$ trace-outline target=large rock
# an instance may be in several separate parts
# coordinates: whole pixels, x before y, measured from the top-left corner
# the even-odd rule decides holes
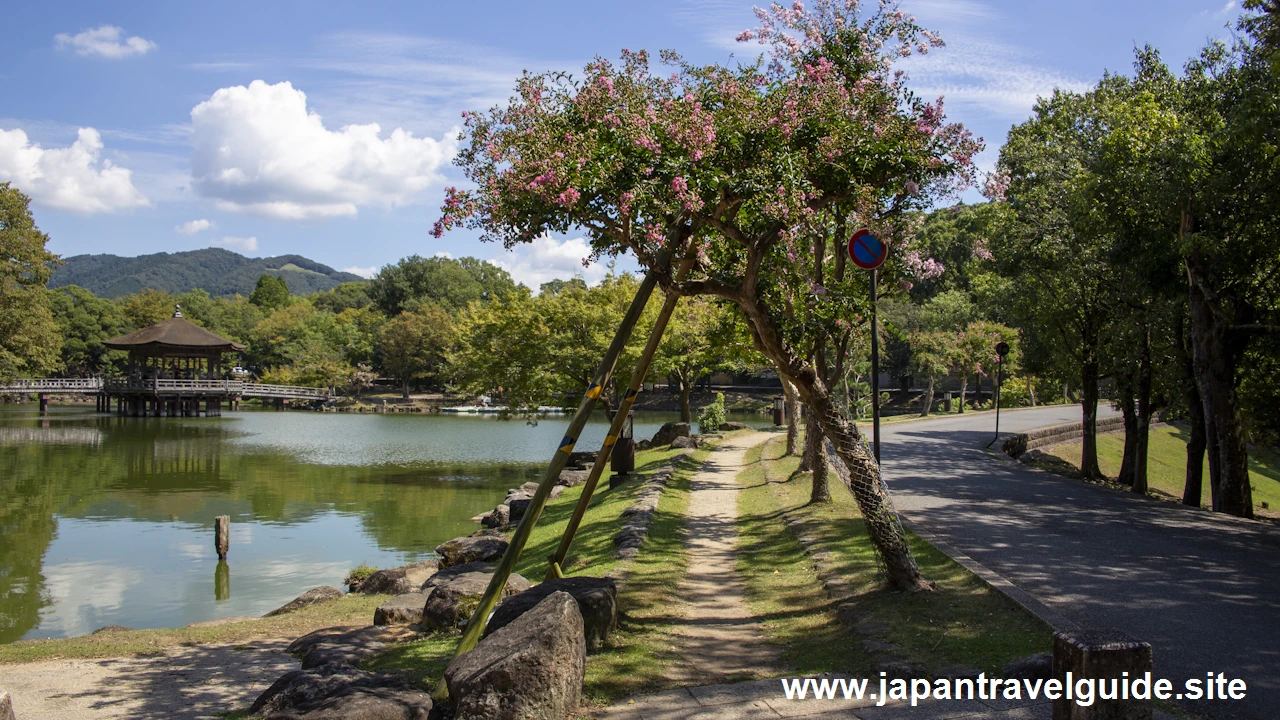
[[[481,523],[488,528],[497,528],[502,527],[510,523],[510,510],[509,505],[497,505],[492,511],[482,516]]]
[[[571,453],[566,465],[570,467],[581,469],[588,469],[595,462],[597,455],[597,451],[577,451]]]
[[[386,594],[399,595],[418,592],[424,582],[438,570],[438,561],[432,559],[422,561],[401,567],[376,571],[351,591],[366,594]]]
[[[447,568],[473,562],[487,562],[499,560],[506,551],[509,544],[505,538],[489,536],[471,536],[452,539],[436,547],[436,552],[440,554],[439,568]]]
[[[590,470],[574,470],[566,469],[561,472],[557,481],[560,486],[572,487],[585,483],[590,473]]]
[[[509,510],[509,522],[514,523],[521,519],[532,501],[532,494],[518,493],[517,494],[508,496],[504,502]]]
[[[685,449],[695,449],[699,446],[697,440],[691,437],[676,437],[670,444],[670,448]]]
[[[250,710],[250,716],[278,720],[428,720],[432,707],[431,697],[398,678],[373,674],[342,665],[327,665],[310,671],[302,670],[288,672],[257,698]]]
[[[0,720],[15,720],[15,714],[12,707],[12,702],[8,693],[0,688]]]
[[[719,430],[724,432],[740,430],[748,430],[753,429],[749,424],[733,421],[720,423]]]
[[[661,427],[653,437],[651,442],[653,446],[661,446],[670,445],[677,437],[690,437],[691,433],[690,423],[680,422],[668,422]]]
[[[266,614],[264,617],[270,617],[297,611],[308,606],[340,599],[343,594],[337,587],[329,586],[321,586],[309,590],[283,606]]]
[[[576,601],[568,593],[555,592],[505,627],[482,639],[474,649],[454,659],[445,670],[444,677],[455,706],[455,720],[561,720],[570,716],[579,706],[585,662],[585,642],[582,617]]]
[[[378,626],[387,625],[407,625],[421,623],[423,609],[428,596],[423,593],[415,592],[400,595],[386,602],[375,611],[374,618],[374,625]]]
[[[422,590],[429,593],[423,609],[421,625],[429,630],[450,629],[469,618],[477,606],[493,575],[492,566],[479,563],[470,563],[458,568],[472,568],[479,566],[484,569],[472,569],[440,578],[447,570],[436,574]],[[502,597],[507,597],[528,589],[532,585],[524,578],[513,572],[504,587]]]
[[[485,635],[487,636],[508,625],[522,615],[532,609],[548,596],[556,592],[566,592],[574,598],[583,617],[586,646],[588,651],[596,651],[616,628],[618,620],[617,601],[617,586],[612,578],[568,577],[547,581],[508,598],[498,605],[487,626]]]
[[[353,665],[384,650],[389,644],[410,640],[418,634],[404,626],[340,626],[315,631],[296,640],[287,648],[287,652],[301,658],[303,669],[315,668],[330,664],[346,664]]]

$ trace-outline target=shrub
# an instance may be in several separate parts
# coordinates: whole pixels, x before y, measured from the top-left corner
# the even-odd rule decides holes
[[[357,586],[373,574],[378,571],[378,567],[369,565],[363,561],[361,564],[349,571],[347,577],[344,579],[343,584],[353,588]]]
[[[700,409],[697,418],[700,430],[703,434],[716,432],[726,421],[726,413],[723,393],[716,393],[715,400],[710,404]]]

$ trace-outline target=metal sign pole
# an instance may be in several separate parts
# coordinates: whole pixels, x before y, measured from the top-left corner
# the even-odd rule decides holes
[[[878,269],[871,269],[870,290],[871,312],[871,379],[873,426],[873,451],[876,462],[880,464],[880,413],[879,380],[878,318],[877,299]]]

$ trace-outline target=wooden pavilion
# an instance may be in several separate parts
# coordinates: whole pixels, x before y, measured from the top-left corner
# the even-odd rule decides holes
[[[121,415],[196,416],[200,414],[203,399],[205,415],[220,415],[223,401],[236,401],[244,384],[225,377],[222,370],[222,354],[244,351],[245,346],[217,335],[183,318],[179,306],[175,305],[174,317],[156,324],[104,342],[107,347],[129,352],[128,376],[107,381],[99,398],[99,411],[109,411],[112,397],[116,398],[117,410]]]

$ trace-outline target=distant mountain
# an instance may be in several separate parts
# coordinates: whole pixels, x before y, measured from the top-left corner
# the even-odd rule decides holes
[[[298,255],[287,255],[265,258],[249,258],[224,249],[210,248],[192,251],[125,257],[107,254],[70,256],[53,274],[48,287],[76,285],[86,288],[99,297],[116,298],[150,288],[178,294],[195,289],[203,289],[212,295],[250,295],[262,273],[270,273],[282,277],[293,294],[306,294],[330,289],[344,282],[363,281],[361,277],[334,269]]]

